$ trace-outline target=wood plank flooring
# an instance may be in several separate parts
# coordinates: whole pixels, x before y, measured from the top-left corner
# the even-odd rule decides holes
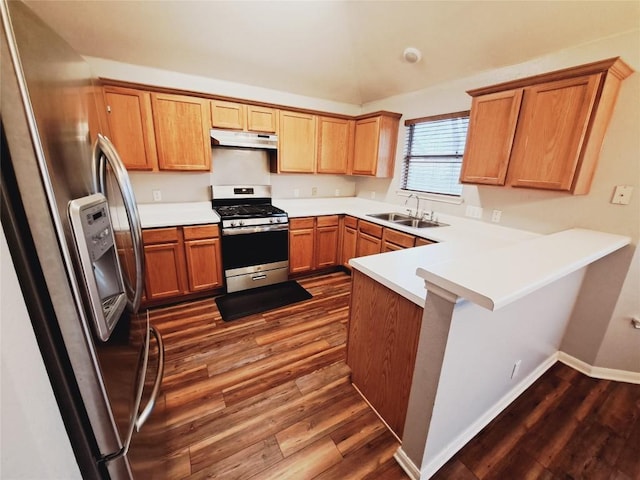
[[[165,372],[161,394],[155,410],[130,451],[137,479],[347,479],[408,479],[392,457],[398,447],[398,442],[352,387],[349,380],[350,370],[345,363],[346,333],[351,278],[342,272],[298,281],[314,296],[307,301],[226,323],[221,318],[213,298],[152,310],[149,318],[162,334],[165,342]]]
[[[345,363],[346,328],[351,278],[342,272],[299,280],[314,296],[305,302],[226,323],[222,321],[213,298],[151,310],[151,321],[162,332],[166,346],[166,367],[161,396],[155,410],[141,433],[135,436],[131,454],[137,479],[321,479],[325,480],[366,479],[395,480],[408,478],[392,457],[399,445],[349,383],[350,370]],[[533,479],[558,480],[581,479],[640,480],[640,385],[594,380],[558,363],[542,377],[433,476],[436,480]]]
[[[432,480],[491,480],[514,479],[567,480],[571,479],[640,480],[640,385],[590,378],[561,363],[557,363],[473,439],[433,476]]]

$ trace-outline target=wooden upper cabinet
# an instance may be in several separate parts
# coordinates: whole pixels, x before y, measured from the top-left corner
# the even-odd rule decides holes
[[[246,105],[238,103],[215,100],[211,100],[211,125],[216,128],[242,130],[246,130]]]
[[[277,130],[278,111],[273,108],[264,107],[240,103],[217,100],[211,100],[211,125],[215,128],[239,130],[274,134]]]
[[[554,72],[474,90],[468,92],[473,98],[468,136],[461,174],[461,182],[512,186],[565,191],[574,194],[587,194],[590,188],[597,164],[600,150],[613,110],[621,82],[634,71],[619,58],[614,58]]]
[[[317,164],[316,173],[341,174],[347,174],[350,168],[353,152],[353,145],[355,125],[355,121],[346,119],[319,116],[318,121]]]
[[[381,112],[355,121],[355,134],[353,160],[353,165],[350,173],[357,175],[364,175],[380,177],[392,177],[394,164],[400,115]]]
[[[533,86],[526,89],[521,110],[521,117],[512,151],[509,175],[509,182],[511,186],[570,191],[580,157],[582,144],[584,143],[601,76],[597,74]]]
[[[522,88],[473,98],[467,139],[460,179],[462,183],[470,183],[496,185],[504,185],[519,112],[522,96]]]
[[[210,126],[210,111],[209,100],[201,98],[180,95],[153,93],[152,98],[153,116],[157,146],[159,169],[167,170],[209,171],[211,162]]]
[[[278,169],[278,173],[311,173],[315,172],[316,156],[316,115],[287,111],[280,111],[279,119],[280,129],[279,127]]]
[[[246,105],[247,115],[247,131],[269,133],[276,133],[278,124],[278,110],[272,108],[250,105]]]
[[[128,88],[105,86],[103,90],[106,107],[108,126],[112,142],[116,148],[127,170],[156,170],[158,163],[152,113],[151,99],[149,92]]]

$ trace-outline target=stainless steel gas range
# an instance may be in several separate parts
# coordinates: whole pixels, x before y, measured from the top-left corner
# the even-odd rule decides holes
[[[211,186],[212,206],[221,219],[222,258],[227,290],[229,293],[287,281],[289,264],[288,253],[288,235],[289,225],[287,213],[271,204],[271,185],[255,185],[253,186]]]

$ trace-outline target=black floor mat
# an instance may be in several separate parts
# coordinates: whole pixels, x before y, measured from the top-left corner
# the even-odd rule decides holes
[[[216,303],[224,321],[230,321],[253,314],[259,313],[312,298],[312,295],[295,281],[289,281],[282,283],[228,294],[215,298]]]

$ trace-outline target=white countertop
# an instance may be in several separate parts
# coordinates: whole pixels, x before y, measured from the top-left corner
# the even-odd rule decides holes
[[[417,275],[428,282],[491,310],[496,310],[525,296],[530,293],[582,268],[599,259],[629,244],[629,237],[583,229],[571,229],[516,243],[499,248],[483,250],[481,255],[468,256],[463,259],[422,266],[417,269]]]
[[[140,204],[137,205],[142,228],[168,227],[171,226],[219,223],[221,218],[212,210],[211,202],[187,202],[185,203],[162,203]]]
[[[456,216],[437,214],[437,219],[450,226],[418,229],[368,217],[370,213],[405,212],[404,206],[353,197],[336,197],[311,199],[274,199],[273,203],[287,212],[290,217],[347,214],[438,242],[437,244],[351,259],[352,266],[417,304],[423,307],[426,297],[425,281],[491,310],[501,308],[523,296],[587,265],[630,243],[629,237],[581,229],[573,229],[548,235],[543,235]],[[219,223],[220,219],[212,209],[210,202],[189,203],[158,203],[138,205],[143,228],[212,223]]]

